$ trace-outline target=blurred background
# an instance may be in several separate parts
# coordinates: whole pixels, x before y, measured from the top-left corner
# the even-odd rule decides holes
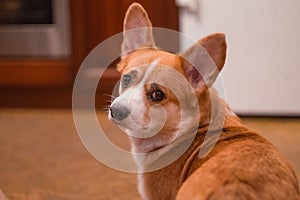
[[[92,0],[85,1],[77,0],[50,0],[36,1],[32,0],[28,1],[22,0],[0,0],[0,86],[1,90],[0,97],[0,106],[11,107],[70,107],[73,83],[77,72],[81,64],[90,51],[96,46],[106,39],[122,31],[123,21],[127,8],[134,1],[128,0],[123,1],[111,0],[106,0],[102,1]],[[179,30],[178,8],[174,1],[169,0],[161,2],[157,1],[145,1],[141,1],[149,13],[153,22],[156,26]],[[117,61],[116,61],[101,79],[101,83],[104,87],[99,88],[97,94],[99,97],[98,101],[99,105],[103,105],[104,93],[111,93],[112,89],[119,77],[119,75],[114,68]],[[110,52],[109,47],[106,53]],[[99,68],[103,67],[100,63]]]
[[[268,0],[263,2],[256,2],[232,0],[224,2],[203,0],[168,0],[162,1],[140,1],[149,13],[154,26],[163,27],[179,31],[196,41],[202,37],[214,32],[224,32],[227,38],[228,46],[228,55],[226,64],[221,76],[225,86],[226,99],[237,113],[245,115],[282,116],[300,116],[300,94],[298,90],[300,83],[299,75],[300,29],[298,25],[300,17],[299,11],[300,5],[299,1],[293,0],[283,4],[280,0]],[[21,0],[0,0],[0,7],[0,106],[19,107],[70,107],[73,82],[81,63],[92,49],[106,39],[122,31],[123,18],[126,10],[132,1],[128,0],[120,1],[102,1],[90,0],[86,1],[54,0],[29,1]],[[99,105],[104,104],[102,93],[110,93],[119,75],[114,69],[117,59],[106,72],[100,83],[105,87],[98,88]],[[178,41],[177,45],[180,50],[186,49],[189,45],[183,41]]]
[[[72,117],[72,91],[77,72],[85,58],[98,44],[121,31],[126,10],[134,0],[0,0],[0,180],[0,199],[139,199],[136,183],[136,175],[115,171],[103,165],[89,154],[78,137]],[[226,64],[221,74],[226,99],[232,107],[243,119],[245,124],[273,142],[292,164],[298,177],[300,176],[300,94],[299,89],[300,53],[300,2],[296,0],[284,2],[279,0],[251,1],[230,0],[226,1],[208,0],[135,0],[145,6],[154,26],[167,28],[182,32],[195,41],[213,32],[224,32],[227,38],[228,48]],[[99,83],[96,95],[96,106],[99,110],[99,122],[107,131],[107,135],[115,145],[126,150],[130,149],[126,135],[107,120],[106,115],[101,108],[108,104],[109,97],[120,75],[115,69],[118,58],[106,70]],[[184,50],[189,46],[185,41],[177,41],[173,44],[175,49]],[[108,55],[116,46],[108,49],[102,56]],[[93,70],[86,75],[93,78]],[[107,67],[99,65],[99,69]]]
[[[245,1],[231,0],[227,1],[209,0],[178,0],[184,8],[180,10],[180,31],[188,35],[195,40],[211,33],[216,32],[223,32],[226,34],[228,46],[227,58],[222,77],[225,89],[226,99],[237,113],[244,115],[267,116],[300,116],[300,94],[299,90],[300,82],[298,75],[300,72],[300,58],[299,54],[300,50],[300,28],[299,24],[300,16],[300,2],[297,0],[291,0],[285,3],[279,0],[267,0],[262,2],[256,1]],[[181,46],[186,49],[186,44],[182,41]]]

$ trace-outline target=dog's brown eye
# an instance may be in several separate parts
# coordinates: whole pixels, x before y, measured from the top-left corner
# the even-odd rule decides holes
[[[158,102],[162,101],[165,97],[165,94],[160,90],[156,90],[152,92],[150,97],[153,102]]]

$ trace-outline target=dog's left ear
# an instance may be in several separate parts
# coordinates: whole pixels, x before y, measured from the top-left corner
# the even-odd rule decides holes
[[[137,3],[133,3],[128,9],[125,17],[124,24],[123,36],[122,53],[122,58],[124,58],[127,54],[136,49],[144,47],[153,47],[155,46],[153,38],[152,29],[152,25],[147,13],[141,5]]]
[[[197,93],[201,93],[204,89],[212,86],[217,77],[219,73],[222,69],[224,65],[226,56],[226,49],[227,49],[225,37],[224,33],[215,33],[204,38],[200,40],[194,45],[179,55],[184,58],[183,64],[183,68],[188,79],[190,83],[194,89]]]

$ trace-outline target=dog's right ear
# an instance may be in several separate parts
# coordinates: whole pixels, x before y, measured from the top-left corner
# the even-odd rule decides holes
[[[188,79],[191,85],[197,93],[201,93],[204,89],[212,86],[217,77],[219,73],[222,69],[225,62],[227,45],[226,44],[225,35],[222,33],[216,33],[208,36],[200,40],[195,44],[191,47],[179,55],[185,59],[184,63],[183,68]]]
[[[124,22],[123,38],[122,51],[122,59],[132,51],[139,48],[146,47],[153,47],[155,46],[153,38],[152,27],[151,21],[150,21],[147,13],[141,5],[137,3],[132,3],[134,4],[131,4],[127,11]]]

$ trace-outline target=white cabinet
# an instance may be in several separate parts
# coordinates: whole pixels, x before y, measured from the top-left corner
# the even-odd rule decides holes
[[[198,8],[196,12],[185,8],[180,8],[180,23],[181,31],[195,40],[197,40],[206,35],[215,32],[223,32],[227,35],[228,51],[228,55],[226,64],[221,75],[224,84],[226,99],[234,110],[239,114],[256,115],[300,115],[300,4],[300,0],[289,0],[285,1],[279,0],[241,0],[198,0]],[[182,40],[182,48],[187,48],[187,44]]]

